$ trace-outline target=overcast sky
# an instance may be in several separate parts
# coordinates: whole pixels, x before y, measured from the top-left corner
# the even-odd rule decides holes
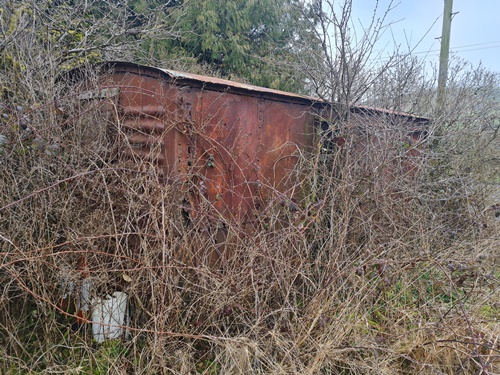
[[[452,23],[450,47],[453,54],[468,60],[476,66],[481,61],[486,68],[500,73],[500,0],[453,0],[453,12],[458,12],[453,18]],[[397,43],[407,50],[407,39],[414,52],[428,60],[438,62],[440,43],[439,39],[442,29],[442,16],[444,5],[444,0],[393,0],[394,9],[388,14],[386,22],[395,22],[379,43],[379,49],[386,48],[387,52],[391,51],[393,36]],[[353,0],[353,20],[359,20],[365,25],[371,18],[376,0]],[[382,16],[389,5],[391,0],[379,0],[378,16]]]

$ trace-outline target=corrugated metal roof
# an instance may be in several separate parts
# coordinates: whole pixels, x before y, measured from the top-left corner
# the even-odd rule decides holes
[[[407,117],[413,120],[424,121],[430,121],[430,119],[426,117],[420,116],[415,115],[407,112],[404,112],[375,107],[361,105],[357,105],[352,107],[353,110],[361,111],[374,112],[390,115],[396,116]]]
[[[246,84],[218,78],[194,74],[159,68],[153,68],[159,70],[167,74],[173,78],[178,78],[192,80],[200,82],[207,83],[250,91],[258,93],[262,93],[278,95],[304,99],[315,102],[321,102],[322,100],[308,96],[273,89]]]

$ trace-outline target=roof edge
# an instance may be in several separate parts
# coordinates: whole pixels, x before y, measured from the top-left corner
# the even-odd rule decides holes
[[[213,88],[219,91],[225,91],[234,90],[240,92],[247,92],[251,95],[275,96],[288,101],[293,101],[306,102],[310,104],[319,103],[325,103],[320,99],[304,95],[287,92],[258,86],[236,82],[224,79],[188,73],[172,70],[148,66],[135,63],[115,61],[101,63],[101,68],[112,69],[119,72],[121,68],[133,67],[141,74],[148,74],[152,76],[156,76],[161,75],[166,77],[170,80],[185,82],[194,83],[200,86]],[[131,71],[128,69],[125,71]]]

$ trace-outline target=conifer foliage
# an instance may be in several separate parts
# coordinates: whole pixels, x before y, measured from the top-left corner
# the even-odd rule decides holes
[[[183,10],[178,22],[180,32],[178,38],[155,39],[145,43],[145,58],[160,60],[162,65],[176,65],[180,60],[185,64],[196,64],[222,77],[246,81],[253,84],[291,91],[304,91],[306,82],[298,67],[298,63],[307,57],[307,51],[315,37],[313,20],[307,16],[307,7],[296,0],[253,0],[249,1],[233,0],[196,0],[183,2],[175,5]]]

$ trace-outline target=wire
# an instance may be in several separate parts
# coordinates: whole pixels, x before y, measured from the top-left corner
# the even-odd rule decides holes
[[[500,48],[500,41],[495,41],[497,42],[479,43],[469,45],[459,46],[450,48],[450,53],[459,53],[472,51],[483,50],[487,49]],[[435,49],[433,50],[424,51],[418,52],[411,52],[403,54],[405,56],[421,55],[425,55],[429,57],[436,56],[440,55],[433,52],[440,52],[440,49]],[[497,43],[499,44],[490,46],[477,48],[462,49],[460,48],[465,48],[475,46],[487,45]],[[391,58],[391,56],[382,57],[373,59],[371,60],[386,60]]]
[[[485,49],[496,48],[500,47],[500,41],[493,41],[495,42],[479,43],[473,44],[454,47],[451,47],[450,50],[454,51],[462,48],[466,48],[475,46],[479,46],[493,44],[498,44],[498,45],[486,47],[472,49],[464,50],[467,51],[478,50]],[[437,49],[433,50],[416,52],[412,53],[412,55],[421,54],[425,54],[433,52],[439,52],[440,50],[441,49]],[[462,51],[457,51],[460,52],[464,52]]]

